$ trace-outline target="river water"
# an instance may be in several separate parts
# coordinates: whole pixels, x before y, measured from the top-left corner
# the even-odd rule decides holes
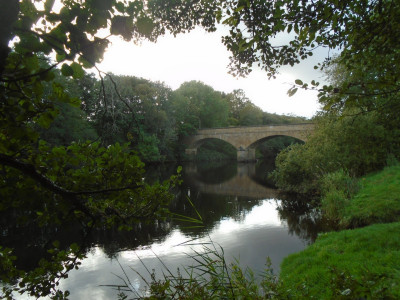
[[[145,289],[146,285],[137,272],[148,279],[148,270],[154,270],[160,277],[167,269],[176,274],[177,267],[181,269],[191,265],[195,262],[187,256],[195,251],[201,251],[204,243],[212,241],[217,248],[221,246],[229,263],[237,259],[242,267],[249,267],[258,275],[264,270],[267,256],[271,259],[273,269],[278,274],[281,261],[288,255],[302,250],[315,239],[318,229],[318,212],[291,201],[280,200],[276,190],[261,182],[266,182],[266,171],[262,166],[258,167],[254,164],[242,164],[231,163],[223,165],[190,164],[183,167],[183,184],[177,191],[177,197],[171,208],[173,212],[187,216],[197,217],[197,214],[187,199],[189,197],[199,213],[203,221],[202,227],[192,228],[195,224],[177,221],[161,223],[138,227],[133,233],[110,233],[105,237],[99,238],[92,245],[79,270],[70,272],[68,279],[61,282],[61,288],[71,291],[71,299],[115,299],[118,292],[109,285],[122,285],[124,280],[129,280],[131,287],[141,292]],[[172,171],[164,170],[165,175]],[[161,170],[156,177],[162,176]],[[186,245],[189,240],[191,245]]]
[[[130,282],[130,287],[142,293],[147,286],[141,276],[148,280],[153,269],[159,279],[168,270],[176,274],[177,270],[193,265],[194,261],[187,256],[196,251],[202,251],[204,242],[223,250],[228,263],[237,260],[243,268],[250,267],[257,276],[263,272],[269,256],[274,272],[279,274],[279,266],[285,256],[302,250],[315,240],[320,227],[319,213],[297,199],[288,199],[276,191],[268,181],[267,174],[272,167],[264,164],[240,164],[233,162],[223,164],[188,164],[183,166],[182,176],[183,184],[175,189],[176,196],[170,208],[171,212],[188,217],[203,219],[200,227],[193,223],[176,220],[146,224],[139,224],[133,231],[125,232],[114,230],[97,230],[85,236],[85,248],[86,256],[79,269],[71,271],[68,278],[60,282],[60,287],[71,292],[70,299],[116,299],[118,291],[111,286],[124,285],[124,280]],[[150,182],[166,179],[176,171],[176,166],[168,165],[149,170],[145,178]],[[66,245],[78,239],[81,229],[73,224],[58,229],[62,238],[61,243]],[[32,260],[34,253],[26,255],[26,266]]]

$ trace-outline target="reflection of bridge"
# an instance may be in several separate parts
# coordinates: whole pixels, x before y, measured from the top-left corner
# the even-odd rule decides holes
[[[190,176],[188,183],[192,187],[203,193],[232,196],[239,196],[252,198],[260,200],[263,199],[275,198],[277,193],[275,189],[268,188],[254,181],[251,177],[255,176],[255,164],[238,164],[238,167],[236,176],[224,182],[215,184],[205,183],[193,178],[196,176]],[[194,164],[193,166],[185,167],[185,171],[188,175],[198,172]]]
[[[237,161],[255,161],[255,149],[257,145],[270,138],[277,136],[290,136],[306,142],[308,135],[314,130],[314,124],[310,123],[306,123],[304,124],[276,125],[263,126],[241,127],[216,128],[212,129],[199,129],[195,135],[186,138],[184,142],[187,146],[186,153],[192,155],[197,155],[197,149],[206,139],[219,139],[227,142],[234,146],[237,150]]]

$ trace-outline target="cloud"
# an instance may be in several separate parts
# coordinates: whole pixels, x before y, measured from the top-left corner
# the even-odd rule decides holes
[[[188,34],[180,34],[175,38],[170,35],[162,36],[157,43],[145,42],[138,46],[132,43],[127,43],[116,37],[111,38],[112,44],[107,51],[103,61],[100,65],[101,70],[117,74],[141,77],[154,81],[164,82],[173,89],[178,88],[183,82],[193,80],[201,81],[217,90],[229,93],[235,89],[243,89],[249,99],[263,110],[271,113],[290,114],[311,117],[318,110],[317,93],[309,91],[299,91],[294,97],[289,98],[286,93],[295,79],[300,78],[305,80],[318,79],[321,75],[315,72],[313,67],[316,62],[323,60],[324,51],[318,52],[316,56],[293,68],[282,68],[281,73],[275,80],[268,80],[266,73],[259,69],[255,69],[247,78],[235,78],[228,73],[229,53],[221,42],[221,36],[220,32],[208,33],[201,29],[197,29]]]

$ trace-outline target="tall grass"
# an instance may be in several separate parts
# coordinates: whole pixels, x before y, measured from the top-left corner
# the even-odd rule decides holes
[[[175,273],[171,270],[160,260],[163,267],[161,279],[157,279],[155,271],[151,271],[146,268],[148,274],[140,274],[131,269],[146,283],[146,288],[142,291],[137,290],[131,282],[128,275],[121,265],[123,272],[123,276],[117,276],[121,279],[121,284],[112,286],[118,290],[118,295],[119,299],[230,299],[275,299],[278,290],[279,282],[277,277],[273,273],[269,259],[267,259],[266,269],[260,276],[261,280],[248,268],[243,269],[239,265],[239,260],[228,265],[226,261],[223,249],[212,241],[205,243],[201,243],[202,247],[202,251],[193,251],[193,254],[188,254],[193,261],[193,265],[179,269]]]
[[[321,180],[322,184],[321,188],[322,196],[321,203],[321,207],[324,213],[327,218],[336,222],[340,222],[346,207],[349,203],[351,198],[358,192],[360,185],[359,187],[358,179],[351,177],[345,170],[341,169],[338,171],[326,174]]]

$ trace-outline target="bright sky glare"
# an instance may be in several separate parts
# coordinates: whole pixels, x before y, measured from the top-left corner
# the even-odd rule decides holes
[[[156,81],[160,81],[175,90],[185,81],[197,80],[211,86],[216,90],[228,93],[236,89],[243,89],[247,97],[256,105],[266,112],[282,114],[290,114],[299,116],[312,117],[318,109],[317,95],[316,91],[298,91],[294,97],[287,97],[287,91],[297,78],[308,81],[312,79],[321,80],[321,75],[313,70],[313,66],[317,61],[321,61],[321,53],[312,59],[292,68],[283,68],[275,80],[268,80],[266,72],[256,68],[247,78],[236,78],[228,73],[229,53],[221,42],[221,33],[208,33],[201,29],[197,29],[188,34],[182,34],[175,37],[168,35],[159,38],[157,43],[144,42],[140,45],[134,45],[132,42],[128,43],[117,37],[109,39],[112,43],[105,54],[103,62],[99,66],[102,71],[109,72],[119,75],[130,75]]]

